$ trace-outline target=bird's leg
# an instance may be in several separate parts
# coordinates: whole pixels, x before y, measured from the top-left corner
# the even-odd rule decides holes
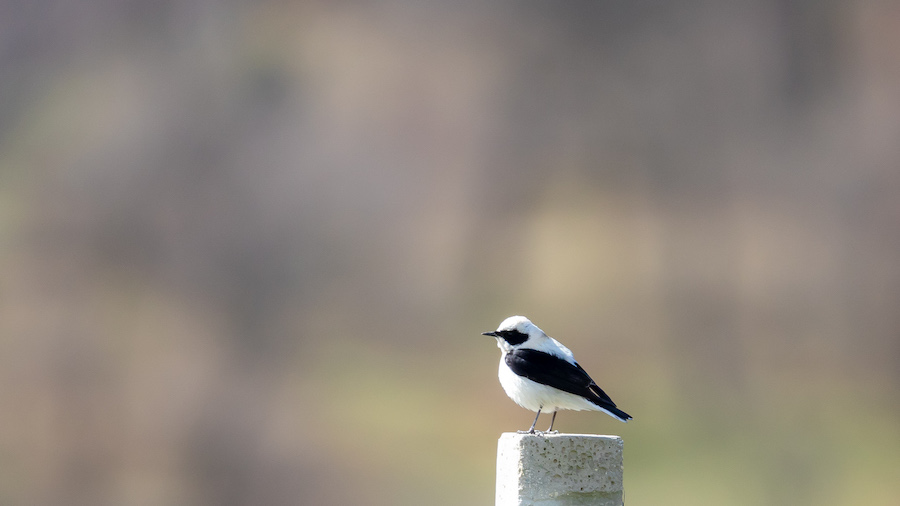
[[[555,421],[555,417],[556,417],[558,411],[554,411],[552,415],[550,427],[548,428],[547,433],[552,432],[552,428]]]
[[[518,433],[526,434],[534,434],[535,432],[535,426],[537,422],[539,416],[541,412],[541,408],[540,407],[535,418],[529,430],[527,431],[518,431]]]

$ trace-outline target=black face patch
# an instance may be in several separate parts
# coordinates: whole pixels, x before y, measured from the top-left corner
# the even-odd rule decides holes
[[[528,339],[528,335],[517,330],[513,329],[514,330],[509,330],[497,331],[496,334],[504,339],[508,343],[513,346],[518,345],[524,343]]]

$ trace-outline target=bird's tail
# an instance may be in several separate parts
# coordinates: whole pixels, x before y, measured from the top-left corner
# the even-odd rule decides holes
[[[629,414],[613,406],[614,407],[601,407],[601,410],[605,412],[611,416],[623,422],[626,422],[632,418]]]
[[[624,423],[633,418],[630,415],[618,408],[606,393],[595,384],[592,384],[589,388],[595,397],[589,400],[601,410]]]

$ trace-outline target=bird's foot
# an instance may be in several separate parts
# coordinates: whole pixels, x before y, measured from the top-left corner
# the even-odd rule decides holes
[[[520,434],[543,434],[543,432],[538,430],[532,429],[528,430],[518,430],[517,433]]]

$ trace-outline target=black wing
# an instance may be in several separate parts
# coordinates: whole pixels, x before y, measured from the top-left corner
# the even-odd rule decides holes
[[[618,409],[615,404],[605,392],[595,383],[581,366],[550,354],[536,350],[519,348],[513,350],[508,353],[505,360],[508,367],[515,373],[536,382],[556,388],[563,391],[584,397],[591,402],[624,420],[631,418],[628,414]]]

